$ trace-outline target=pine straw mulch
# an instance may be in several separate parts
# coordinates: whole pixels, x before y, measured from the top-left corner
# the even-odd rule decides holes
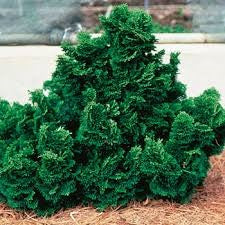
[[[78,207],[64,211],[59,212],[55,215],[49,218],[39,218],[31,213],[18,213],[2,204],[0,207],[0,225],[161,225],[221,225],[225,225],[225,151],[222,155],[211,158],[212,168],[206,181],[204,187],[198,188],[198,191],[194,197],[192,203],[184,205],[162,201],[147,200],[141,203],[132,203],[128,207],[121,209],[112,209],[103,213],[97,212],[93,207]]]

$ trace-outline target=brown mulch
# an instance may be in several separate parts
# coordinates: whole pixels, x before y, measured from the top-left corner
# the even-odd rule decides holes
[[[199,188],[191,203],[184,205],[162,201],[147,200],[141,203],[132,203],[127,208],[110,210],[103,213],[97,212],[93,207],[78,207],[64,211],[59,212],[55,215],[49,218],[39,218],[34,215],[36,214],[28,213],[18,213],[2,204],[0,207],[0,225],[225,225],[225,151],[222,155],[211,158],[212,168],[206,181],[204,187]]]

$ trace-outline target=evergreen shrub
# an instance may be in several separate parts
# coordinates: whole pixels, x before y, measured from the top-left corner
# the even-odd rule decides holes
[[[179,62],[177,53],[172,53],[168,63],[163,62],[164,51],[157,52],[155,47],[156,39],[152,33],[152,20],[146,13],[140,10],[130,11],[125,4],[114,8],[110,16],[100,18],[104,31],[101,37],[93,38],[87,33],[79,33],[78,45],[63,44],[64,54],[58,58],[57,66],[51,80],[45,82],[43,88],[30,93],[31,102],[24,105],[18,103],[10,104],[4,100],[0,100],[0,200],[13,208],[23,210],[33,210],[39,215],[50,215],[60,209],[80,204],[91,204],[101,210],[111,206],[125,205],[132,200],[143,200],[147,198],[164,199],[185,203],[189,201],[197,186],[202,185],[210,167],[209,160],[210,156],[221,153],[225,142],[225,111],[219,103],[220,99],[219,93],[213,88],[205,91],[199,97],[187,98],[185,94],[186,86],[177,80]]]

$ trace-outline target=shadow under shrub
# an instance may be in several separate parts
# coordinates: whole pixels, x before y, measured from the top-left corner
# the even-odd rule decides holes
[[[156,52],[155,44],[156,40],[152,33],[152,22],[150,17],[142,11],[129,11],[127,5],[122,5],[115,8],[109,18],[101,17],[101,21],[104,31],[101,37],[93,38],[87,33],[80,33],[78,45],[63,44],[64,55],[59,57],[56,69],[51,80],[45,82],[43,89],[37,90],[31,93],[31,103],[23,105],[16,103],[11,105],[6,101],[0,100],[0,197],[1,201],[16,209],[25,210],[33,210],[39,215],[50,215],[60,209],[80,204],[92,204],[102,210],[110,206],[125,205],[132,200],[142,200],[148,197],[173,200],[183,203],[188,202],[198,185],[202,185],[209,169],[209,157],[222,151],[225,140],[225,111],[219,103],[220,97],[217,91],[213,88],[205,91],[201,96],[194,98],[187,98],[185,94],[185,85],[177,81],[178,67],[179,62],[177,53],[171,54],[170,63],[162,63],[164,51]]]

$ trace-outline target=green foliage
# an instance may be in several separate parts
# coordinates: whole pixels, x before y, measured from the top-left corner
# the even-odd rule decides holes
[[[164,25],[159,23],[155,21],[153,21],[152,24],[153,25],[152,32],[155,33],[190,33],[191,31],[191,29],[187,28],[180,24],[172,25]],[[103,31],[103,27],[100,25],[96,25],[95,27],[88,29],[88,32],[93,33],[101,33]],[[181,13],[183,12],[179,12],[179,14]]]
[[[147,197],[168,199],[183,203],[189,201],[197,186],[203,183],[209,169],[209,157],[222,151],[225,141],[225,111],[219,103],[219,93],[214,89],[206,90],[201,96],[194,98],[187,98],[185,94],[185,85],[177,81],[179,59],[176,53],[171,54],[169,63],[163,63],[164,51],[156,52],[155,41],[151,18],[141,10],[129,11],[126,4],[115,8],[109,18],[101,17],[101,22],[104,32],[101,37],[93,38],[87,33],[80,33],[77,46],[70,45],[66,43],[62,45],[65,54],[59,57],[56,69],[51,80],[45,82],[42,90],[37,90],[31,93],[31,103],[23,105],[16,103],[11,105],[6,101],[0,100],[0,199],[12,207],[21,210],[33,210],[40,215],[49,215],[60,209],[78,204],[92,204],[102,210],[111,206],[125,205],[131,200],[142,200]]]
[[[190,29],[186,28],[182,25],[178,24],[174,25],[161,25],[161,24],[157,22],[153,22],[153,32],[156,33],[190,33],[191,31]]]

